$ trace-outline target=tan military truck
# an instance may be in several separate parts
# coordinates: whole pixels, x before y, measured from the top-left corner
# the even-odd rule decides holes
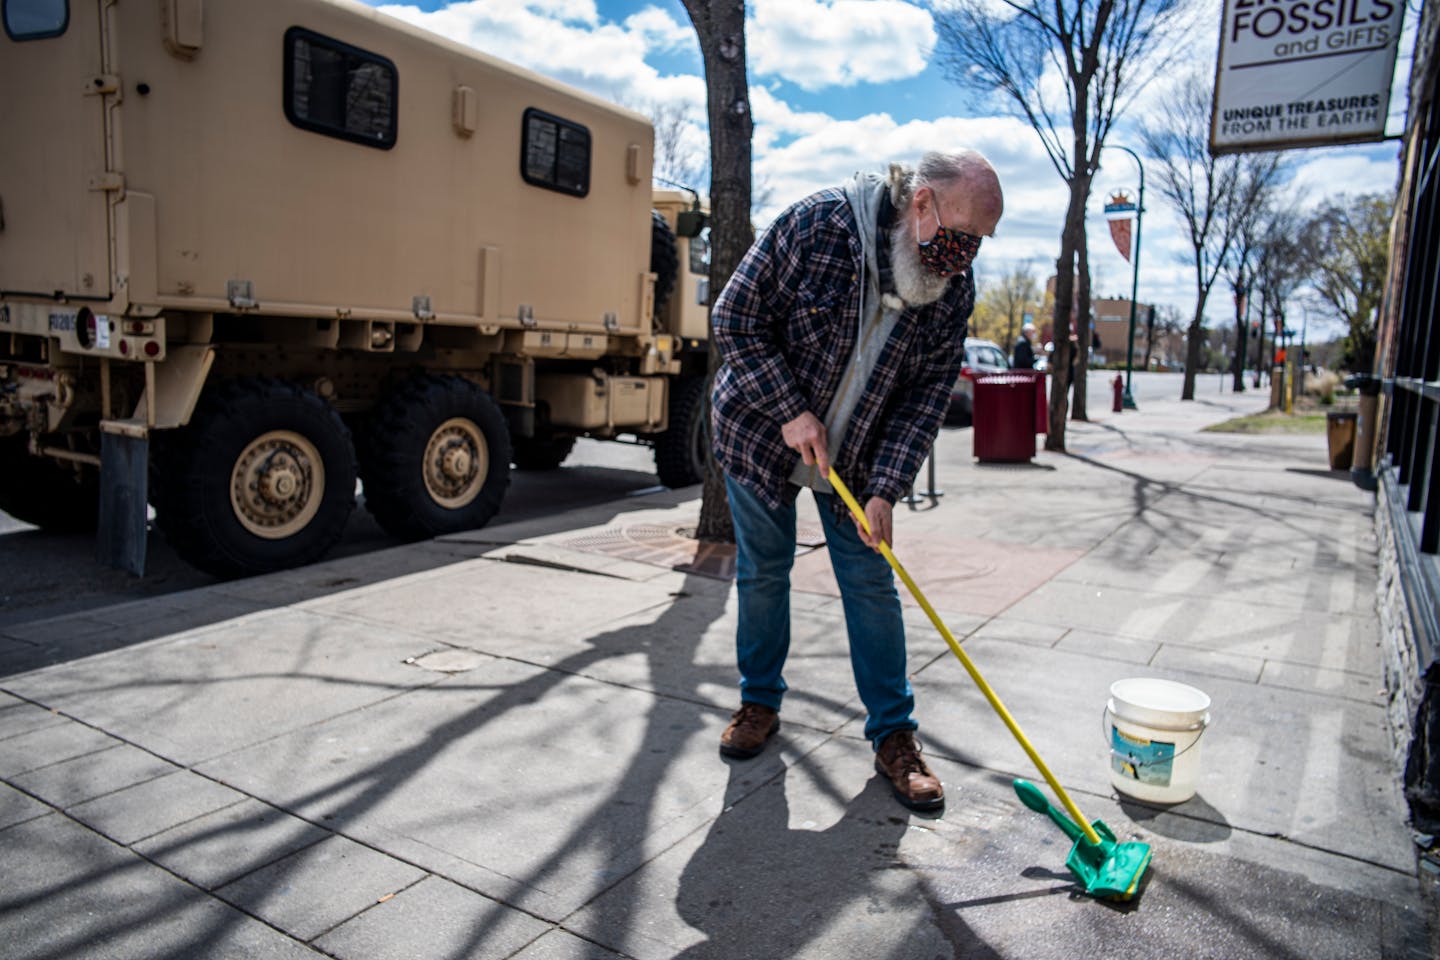
[[[353,508],[358,475],[367,507],[390,534],[414,539],[481,526],[499,510],[511,469],[556,467],[578,437],[636,436],[653,444],[662,483],[694,483],[703,469],[702,394],[706,329],[704,217],[693,197],[652,189],[653,128],[646,118],[344,0],[0,0],[0,509],[47,528],[97,528],[100,559],[141,572],[148,500],[167,539],[193,565],[225,577],[310,563],[334,544]]]

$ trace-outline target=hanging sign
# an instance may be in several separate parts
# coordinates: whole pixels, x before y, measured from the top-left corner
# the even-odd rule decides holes
[[[1400,0],[1224,0],[1209,144],[1212,154],[1281,149],[1383,140],[1404,6]]]
[[[1105,203],[1104,212],[1108,222],[1112,238],[1119,252],[1126,262],[1130,262],[1132,243],[1131,223],[1136,213],[1136,204],[1125,191],[1118,191]]]

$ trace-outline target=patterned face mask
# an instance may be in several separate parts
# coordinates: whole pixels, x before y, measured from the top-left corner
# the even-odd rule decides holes
[[[929,242],[920,242],[917,223],[916,229],[919,258],[926,267],[939,276],[948,277],[959,274],[969,268],[978,253],[983,237],[945,228],[938,218],[938,205],[934,210],[938,230]]]

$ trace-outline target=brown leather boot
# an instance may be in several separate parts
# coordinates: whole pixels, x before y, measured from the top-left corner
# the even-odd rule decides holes
[[[739,759],[747,759],[758,755],[763,749],[768,739],[778,731],[780,724],[777,710],[756,703],[742,702],[741,708],[733,714],[731,721],[720,737],[720,754]]]
[[[904,806],[917,811],[934,811],[944,806],[944,792],[941,783],[921,757],[921,745],[911,730],[901,730],[888,735],[882,742],[875,756],[875,770],[889,778],[896,797]]]

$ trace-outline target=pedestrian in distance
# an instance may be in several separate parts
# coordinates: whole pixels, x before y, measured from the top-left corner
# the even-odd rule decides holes
[[[916,810],[943,808],[944,789],[922,756],[906,664],[904,623],[893,574],[878,545],[892,542],[893,504],[906,493],[935,439],[964,359],[964,340],[974,301],[973,261],[985,236],[993,235],[1004,205],[999,180],[989,162],[974,150],[926,153],[914,169],[892,163],[888,175],[860,173],[843,186],[821,190],[784,210],[750,248],[712,309],[712,329],[721,360],[711,401],[715,457],[723,470],[737,543],[737,656],[741,705],[720,738],[720,753],[735,760],[756,757],[779,728],[790,634],[790,576],[796,545],[796,499],[802,487],[810,487],[817,503],[844,609],[854,681],[868,714],[863,732],[874,748],[876,770],[887,777],[900,803]],[[832,465],[863,506],[870,533],[853,520],[826,478]]]
[[[1033,344],[1033,338],[1037,332],[1034,324],[1027,321],[1022,325],[1020,335],[1014,343],[1011,364],[1013,369],[1022,370],[1032,370],[1036,359]]]

